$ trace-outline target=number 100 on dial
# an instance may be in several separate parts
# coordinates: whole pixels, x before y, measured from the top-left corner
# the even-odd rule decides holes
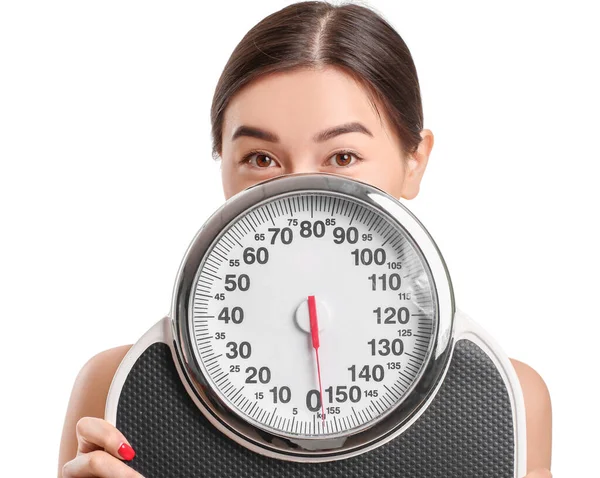
[[[225,405],[244,420],[271,433],[292,438],[327,438],[355,433],[382,419],[400,405],[421,375],[430,354],[436,325],[435,290],[427,264],[414,241],[398,222],[380,210],[351,197],[325,192],[295,192],[264,201],[245,211],[227,226],[211,244],[196,274],[189,307],[190,333],[195,357],[202,372]]]

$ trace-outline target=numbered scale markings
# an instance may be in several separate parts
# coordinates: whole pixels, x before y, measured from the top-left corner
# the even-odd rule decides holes
[[[258,204],[242,213],[219,234],[210,246],[196,274],[189,306],[189,333],[195,358],[201,371],[225,405],[245,420],[266,431],[287,437],[314,438],[348,435],[372,426],[399,406],[419,379],[431,353],[436,327],[436,292],[427,263],[412,237],[386,213],[355,198],[332,192],[293,192]]]

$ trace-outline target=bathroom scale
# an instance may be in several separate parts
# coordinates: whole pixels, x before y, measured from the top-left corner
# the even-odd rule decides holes
[[[188,247],[176,277],[170,313],[144,333],[124,358],[111,382],[104,418],[123,432],[137,453],[128,464],[146,478],[406,477],[523,477],[526,473],[525,409],[518,377],[509,359],[489,335],[469,316],[456,307],[449,271],[436,244],[421,222],[398,200],[374,186],[336,174],[304,173],[281,176],[258,183],[230,198],[206,220]]]

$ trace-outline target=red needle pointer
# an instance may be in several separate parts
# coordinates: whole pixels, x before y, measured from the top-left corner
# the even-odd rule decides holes
[[[311,295],[312,296],[308,296],[308,302],[310,321],[310,325],[312,342],[316,357],[321,405],[322,405],[322,416],[323,422],[325,421],[324,402],[323,391],[321,377],[321,371],[319,357],[319,348],[320,344],[319,339],[319,330],[315,297]]]

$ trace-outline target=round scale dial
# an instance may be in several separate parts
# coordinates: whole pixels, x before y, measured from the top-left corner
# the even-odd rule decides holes
[[[356,198],[334,192],[296,191],[265,200],[242,212],[216,237],[203,257],[193,282],[188,307],[189,338],[194,357],[205,380],[224,405],[244,420],[272,434],[292,438],[319,439],[353,434],[374,425],[396,409],[410,393],[421,376],[432,350],[437,326],[436,292],[430,270],[418,246],[404,228],[383,211]]]

